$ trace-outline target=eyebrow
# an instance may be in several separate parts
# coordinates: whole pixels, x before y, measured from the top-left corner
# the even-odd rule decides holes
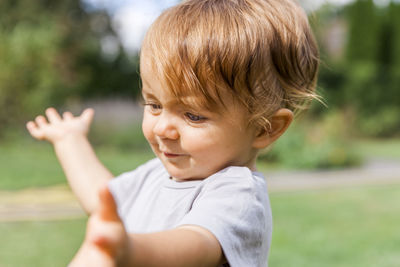
[[[152,93],[148,92],[147,91],[142,89],[141,92],[142,96],[143,95],[153,96],[154,98],[154,95]]]
[[[141,91],[142,96],[150,97],[153,98],[157,99],[157,98],[153,93],[148,91],[149,90],[144,89],[144,86]]]
[[[215,110],[211,109],[206,106],[199,104],[200,103],[196,100],[192,100],[200,97],[193,96],[191,97],[192,96],[182,97],[185,99],[178,99],[174,96],[172,94],[171,100],[164,106],[180,106],[186,109],[195,110],[193,111],[197,110],[198,112],[202,112],[215,113]],[[157,97],[151,91],[149,92],[148,88],[150,87],[142,87],[141,93],[143,98],[145,97],[159,101]]]
[[[142,90],[142,96],[144,97],[158,101],[159,101],[157,97],[153,94],[150,92],[148,92],[144,90]],[[175,106],[181,103],[179,102],[181,101],[179,101],[175,99],[171,100],[166,103],[166,106]]]

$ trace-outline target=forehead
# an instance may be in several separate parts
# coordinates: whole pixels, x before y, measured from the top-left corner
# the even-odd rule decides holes
[[[161,97],[164,99],[168,98],[170,102],[178,103],[198,109],[205,109],[211,111],[221,111],[225,108],[226,102],[230,102],[231,95],[230,97],[227,92],[219,92],[217,96],[210,97],[210,93],[203,88],[192,86],[188,81],[183,78],[184,74],[177,75],[176,70],[177,72],[180,66],[175,66],[166,70],[159,64],[157,64],[157,60],[152,52],[144,45],[141,52],[140,61],[140,74],[142,81],[142,93],[144,96],[149,95]],[[170,73],[172,68],[175,73]]]
[[[142,84],[142,94],[145,100],[153,99],[160,102],[163,106],[180,108],[181,107],[200,112],[208,112],[208,114],[214,114],[219,118],[230,124],[241,124],[242,122],[247,125],[249,117],[249,112],[228,90],[222,90],[218,100],[212,103],[201,93],[194,93],[190,90],[184,90],[184,87],[178,87],[180,90],[173,90],[167,83],[162,73],[156,70],[154,66],[144,52],[141,55],[140,65]]]

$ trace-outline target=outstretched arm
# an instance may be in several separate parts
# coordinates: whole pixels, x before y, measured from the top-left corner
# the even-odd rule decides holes
[[[114,177],[98,159],[94,151],[87,138],[87,136],[94,114],[93,109],[87,109],[79,116],[75,117],[69,112],[65,112],[62,118],[54,108],[47,108],[46,113],[47,119],[43,116],[36,117],[35,122],[31,121],[27,123],[27,129],[33,137],[39,140],[47,140],[53,144],[57,157],[64,171],[68,181],[73,191],[78,198],[82,206],[89,214],[94,211],[98,203],[98,192],[100,185]]]
[[[165,267],[172,266],[176,267],[183,266],[220,266],[224,261],[222,250],[216,238],[209,232],[201,227],[193,226],[185,226],[170,230],[156,233],[142,234],[127,234],[117,213],[116,206],[113,198],[107,187],[103,187],[100,191],[99,200],[100,198],[99,208],[91,216],[88,223],[85,239],[80,249],[68,267],[98,266],[102,267],[121,266],[128,266]]]

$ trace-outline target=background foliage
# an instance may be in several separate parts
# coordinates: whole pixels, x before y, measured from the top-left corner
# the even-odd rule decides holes
[[[334,57],[325,54],[323,59],[325,63],[321,69],[319,83],[330,107],[334,107],[349,114],[354,124],[353,128],[360,135],[372,137],[389,137],[399,136],[400,130],[400,9],[400,3],[391,1],[389,5],[381,7],[376,6],[372,0],[359,0],[337,12],[336,16],[323,16],[324,10],[320,11],[319,20],[324,22],[318,26],[330,24],[334,21],[341,22],[346,30],[343,55]],[[322,27],[318,30],[323,31]]]
[[[138,75],[136,69],[136,60],[130,60],[121,48],[111,57],[102,51],[101,41],[107,39],[118,40],[110,25],[110,19],[106,13],[100,11],[89,14],[83,9],[79,0],[63,0],[57,1],[35,0],[1,0],[0,5],[0,103],[1,107],[0,116],[0,136],[4,131],[5,127],[21,123],[34,114],[42,113],[45,106],[61,106],[66,103],[79,101],[90,97],[101,96],[119,95],[132,97],[137,95],[138,89]]]
[[[86,11],[79,0],[0,0],[0,7],[0,185],[0,190],[17,190],[28,187],[43,187],[67,182],[50,145],[36,142],[27,136],[23,125],[50,105],[60,109],[84,104],[98,98],[128,98],[135,101],[139,93],[138,59],[136,55],[128,55],[122,50],[107,13],[103,11]],[[319,90],[329,107],[315,103],[307,114],[297,120],[269,151],[265,151],[259,163],[263,172],[275,167],[282,168],[328,168],[349,166],[360,163],[360,155],[399,161],[400,152],[400,135],[399,96],[400,74],[400,2],[391,1],[387,6],[376,6],[372,0],[357,0],[348,6],[340,7],[326,5],[309,16],[320,45],[322,62],[319,77]],[[399,266],[399,205],[400,187],[396,185],[368,186],[341,189],[300,191],[288,193],[271,192],[270,197],[274,215],[274,233],[270,261],[270,266]],[[68,221],[24,222],[0,223],[2,238],[0,249],[0,266],[65,266],[77,250],[84,236],[85,218]],[[153,157],[141,133],[138,119],[128,123],[125,117],[121,127],[116,127],[116,119],[94,122],[90,137],[100,159],[115,175],[129,170]],[[116,46],[114,51],[107,50],[104,44],[111,40]],[[118,116],[127,115],[120,112]]]
[[[317,103],[313,105],[311,111],[289,130],[263,159],[296,168],[320,168],[349,166],[360,162],[360,157],[353,152],[352,141],[353,137],[400,137],[400,2],[392,1],[386,6],[376,6],[373,0],[357,0],[346,6],[338,7],[326,5],[309,15],[321,48],[321,64],[318,88],[329,108]],[[61,0],[57,1],[41,0],[1,0],[0,5],[0,142],[4,143],[10,129],[23,129],[24,122],[43,112],[48,105],[60,108],[79,106],[84,102],[96,98],[128,98],[136,101],[139,91],[138,56],[125,53],[112,26],[110,17],[105,10],[87,11],[79,0]],[[145,143],[141,134],[131,130],[139,125],[137,121],[112,130],[106,122],[95,125],[91,138],[95,143],[115,145],[124,149],[140,147]],[[335,30],[343,33],[339,35],[332,34]],[[297,152],[288,154],[288,149]]]

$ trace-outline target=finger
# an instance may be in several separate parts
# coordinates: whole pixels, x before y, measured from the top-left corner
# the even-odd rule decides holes
[[[73,115],[71,112],[67,111],[68,112],[64,112],[63,115],[64,120],[69,120],[73,119],[74,116]]]
[[[99,214],[100,218],[106,221],[121,221],[117,211],[117,206],[113,197],[110,191],[109,190],[107,185],[105,185],[99,189]]]
[[[85,109],[82,113],[80,117],[85,123],[89,125],[92,121],[94,116],[94,110],[91,108],[87,108],[89,109]]]
[[[50,123],[58,122],[62,119],[61,118],[58,112],[53,108],[49,108],[45,110],[47,111],[45,112],[47,116]]]
[[[46,118],[44,116],[40,115],[36,117],[35,120],[36,123],[39,128],[42,127],[46,126],[48,124]]]
[[[26,125],[27,128],[30,134],[35,138],[41,140],[44,138],[43,132],[42,131],[38,129],[37,125],[32,121],[29,121]]]

